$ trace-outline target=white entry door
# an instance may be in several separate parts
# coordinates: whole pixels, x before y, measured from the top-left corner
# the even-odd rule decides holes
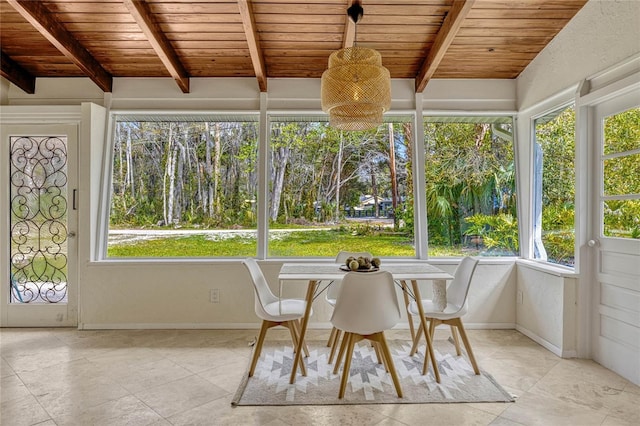
[[[2,241],[7,241],[0,249],[1,256],[0,325],[7,327],[60,326],[77,326],[78,319],[77,300],[76,233],[77,225],[77,169],[78,125],[2,125],[0,159],[3,163],[0,194],[2,198],[0,217]]]
[[[594,205],[591,210],[594,214],[591,221],[591,239],[589,244],[594,252],[592,282],[593,318],[592,350],[594,359],[601,364],[640,385],[640,97],[636,91],[593,106],[593,141],[595,145],[594,170],[592,185]]]

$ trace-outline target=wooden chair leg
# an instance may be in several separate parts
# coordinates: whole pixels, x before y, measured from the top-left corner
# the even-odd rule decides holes
[[[457,329],[455,326],[451,325],[450,328],[451,332],[454,342],[457,356],[461,356],[461,351],[460,344],[458,336]]]
[[[291,335],[294,349],[295,354],[295,348],[297,348],[300,337],[300,332],[296,325],[298,324],[297,320],[288,321],[284,324],[290,331]],[[300,370],[302,375],[306,377],[306,367],[303,360],[299,364]],[[306,344],[302,347],[306,349]]]
[[[338,374],[340,365],[342,361],[344,354],[348,344],[350,333],[345,332],[342,341],[334,367],[333,374]]]
[[[271,323],[267,321],[263,321],[261,327],[258,339],[255,345],[254,349],[254,353],[248,375],[249,377],[253,376],[257,362],[260,356],[263,344],[266,334],[267,330],[271,327]]]
[[[329,364],[333,363],[333,361],[337,351],[339,343],[340,343],[340,339],[342,332],[341,330],[336,329],[336,334],[334,338],[334,341],[331,348],[330,356],[328,362]]]
[[[334,326],[332,329],[326,345],[328,347],[332,347],[334,343],[337,330]]]
[[[480,373],[478,366],[465,330],[462,322],[461,318],[457,318],[453,320],[457,327],[460,333],[461,338],[463,342],[469,358],[471,362],[473,368],[476,375],[479,375]]]
[[[348,380],[351,361],[353,355],[353,351],[356,339],[353,333],[345,333],[348,337],[348,349],[347,347],[345,362],[343,370],[340,388],[339,393],[339,399],[343,398],[345,393],[346,387]],[[345,335],[345,339],[347,338]]]
[[[410,356],[414,356],[417,351],[420,339],[422,335],[423,331],[422,322],[420,322],[420,325],[417,330],[414,338],[412,347],[410,352]]]
[[[289,330],[291,338],[293,343],[294,352],[295,354],[295,349],[297,348],[298,342],[298,337],[296,329],[294,324],[293,321],[286,321],[286,322],[282,324]]]
[[[428,330],[425,334],[426,345],[425,354],[425,358],[423,366],[423,370],[422,374],[425,375],[427,374],[429,359],[433,365],[433,369],[435,378],[437,383],[441,382],[439,370],[437,364],[437,360],[435,356],[435,350],[434,352],[431,336]],[[428,327],[431,328],[431,326]]]
[[[429,333],[433,343],[433,341],[435,333],[435,329],[436,325],[438,325],[434,319],[429,319],[428,317],[427,321],[429,322]]]
[[[376,342],[372,341],[371,347],[372,346],[376,355],[376,359],[378,364],[379,364],[383,363],[383,359],[382,359],[380,351],[378,346]]]
[[[294,320],[292,321],[294,325],[298,336],[302,335],[301,334],[301,325],[299,320]],[[306,357],[310,357],[309,352],[306,342],[303,342],[303,350],[305,354]]]
[[[384,368],[385,368],[385,372],[389,372],[389,367],[386,359],[381,351],[381,347],[379,342],[377,341],[371,340],[372,347],[373,347],[376,354],[378,364],[383,364]]]
[[[413,316],[409,312],[408,310],[410,303],[406,281],[402,280],[400,281],[402,288],[402,292],[405,304],[405,310],[407,314],[407,318],[411,337],[412,341],[414,341],[416,332],[413,320]]]
[[[299,341],[300,336],[299,331],[296,326],[298,320],[291,320],[293,321],[288,321],[282,324],[288,328],[290,332],[292,338],[293,348],[294,353]],[[306,377],[306,367],[303,360],[299,364],[300,370],[302,375]]]
[[[391,375],[398,397],[402,398],[403,394],[400,383],[387,342],[383,332],[380,332],[379,343],[384,359],[386,360],[385,365],[388,366],[388,371]]]
[[[437,368],[437,365],[435,365],[435,353],[431,354],[426,352],[429,351],[429,346],[428,344],[425,350],[425,355],[422,374],[425,375],[427,374],[430,357],[434,360],[434,373]],[[433,345],[433,339],[435,331],[436,321],[431,318],[427,318],[428,323],[429,327],[428,333],[431,341]]]

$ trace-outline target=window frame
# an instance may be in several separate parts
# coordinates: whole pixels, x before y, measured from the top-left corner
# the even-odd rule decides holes
[[[462,118],[467,117],[479,118],[483,117],[490,118],[508,118],[511,120],[512,132],[512,143],[515,181],[516,203],[516,210],[517,214],[519,247],[518,251],[515,255],[509,256],[487,256],[482,259],[516,259],[522,257],[523,250],[522,215],[523,201],[521,197],[520,184],[521,173],[519,159],[518,128],[517,113],[506,111],[461,111],[431,110],[423,110],[421,117],[421,139],[422,145],[421,152],[421,156],[418,162],[423,171],[426,167],[426,148],[424,123],[427,118],[448,117]],[[425,228],[425,243],[427,247],[427,258],[440,260],[457,259],[462,256],[443,256],[433,257],[428,254],[430,244],[428,232],[428,226],[429,220],[426,209],[426,178],[424,174],[419,190],[424,202],[421,206],[424,210],[421,213],[426,219],[424,223]]]
[[[99,261],[113,262],[170,261],[190,262],[197,261],[222,261],[235,260],[239,257],[145,257],[107,257],[110,225],[110,214],[112,201],[114,154],[116,127],[120,117],[127,117],[131,119],[138,118],[153,117],[153,121],[164,122],[182,122],[177,118],[182,118],[184,122],[188,122],[190,117],[196,117],[203,121],[216,121],[214,120],[205,120],[205,118],[213,119],[218,116],[227,118],[237,117],[239,121],[252,121],[256,123],[258,132],[257,161],[259,170],[259,163],[260,135],[259,137],[260,117],[259,112],[255,111],[159,111],[147,110],[141,111],[119,110],[110,110],[102,159],[103,161],[102,167],[101,188],[98,211],[98,235],[96,239],[96,256]],[[260,232],[256,228],[258,244],[260,237]],[[256,257],[259,250],[259,245],[254,255]],[[255,226],[259,228],[259,221]]]
[[[268,255],[268,199],[264,194],[268,194],[269,128],[272,119],[277,119],[284,116],[325,116],[322,112],[314,110],[271,110],[263,107],[259,110],[235,111],[225,111],[143,110],[109,110],[102,161],[101,192],[98,203],[97,225],[98,233],[96,240],[96,260],[113,263],[124,262],[128,263],[165,261],[186,263],[191,262],[222,262],[237,261],[238,257],[160,257],[110,258],[106,256],[107,252],[113,168],[114,135],[118,116],[144,116],[169,117],[196,116],[217,116],[254,117],[258,125],[258,192],[257,249],[256,258],[275,261],[282,260],[311,259],[307,257],[278,258]],[[415,257],[400,257],[395,260],[435,260],[447,262],[453,261],[459,257],[430,257],[428,251],[428,237],[425,196],[424,131],[424,116],[466,116],[507,117],[511,118],[514,131],[513,142],[516,183],[516,193],[519,228],[520,250],[519,256],[506,256],[502,257],[486,256],[487,260],[493,259],[499,261],[521,257],[523,252],[522,213],[523,203],[521,198],[520,183],[521,172],[518,161],[519,155],[517,120],[517,113],[512,111],[465,111],[431,110],[417,108],[413,110],[395,110],[385,115],[385,121],[396,121],[400,117],[411,121],[414,130],[412,150],[414,201],[414,231]],[[334,259],[328,255],[327,260]]]
[[[578,169],[578,106],[574,97],[563,102],[559,102],[541,112],[531,116],[530,121],[531,125],[530,132],[530,169],[531,167],[530,181],[533,185],[535,182],[536,166],[536,156],[535,152],[537,140],[536,133],[536,121],[542,118],[554,114],[557,116],[561,114],[568,108],[573,107],[574,111],[574,151],[573,155],[574,161],[574,180],[573,184],[574,190],[574,220],[573,224],[574,236],[574,265],[570,266],[550,261],[548,259],[535,258],[536,218],[535,219],[536,198],[535,187],[531,192],[530,196],[529,211],[531,218],[529,229],[530,237],[530,251],[527,259],[539,263],[572,271],[577,269],[576,265],[578,257],[578,219],[576,210],[579,198]],[[541,200],[541,218],[543,213],[543,205]],[[544,189],[542,186],[543,182],[541,180],[541,193]],[[541,233],[544,231],[541,224]],[[541,239],[540,243],[544,246]]]
[[[275,260],[318,259],[318,257],[311,256],[307,257],[286,257],[269,255],[270,226],[269,226],[270,184],[268,173],[270,169],[271,149],[271,125],[275,122],[296,122],[296,118],[300,118],[299,122],[328,122],[329,118],[325,113],[314,111],[297,111],[275,110],[266,112],[266,140],[264,144],[266,154],[264,160],[265,191],[264,204],[260,203],[263,210],[265,227],[262,233],[259,229],[258,235],[265,239],[262,246],[259,241],[259,247],[264,247],[264,259]],[[415,191],[417,181],[416,172],[416,163],[415,159],[417,142],[416,133],[416,113],[412,110],[395,110],[384,115],[383,124],[390,123],[411,123],[414,134],[411,147],[413,156],[411,160],[413,167],[413,186]],[[419,250],[419,234],[417,222],[418,211],[416,207],[417,199],[414,193],[414,256],[396,256],[391,258],[395,260],[413,260],[420,259]],[[322,257],[322,259],[334,259],[333,255]]]

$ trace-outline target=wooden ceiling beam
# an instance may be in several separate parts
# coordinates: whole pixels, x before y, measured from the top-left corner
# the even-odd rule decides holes
[[[261,92],[267,92],[267,79],[265,63],[262,48],[261,50],[260,41],[250,0],[238,0],[238,5],[249,49],[250,55],[254,70],[259,86]]]
[[[177,83],[183,93],[189,93],[189,76],[172,45],[160,27],[145,0],[124,0],[124,4],[129,10],[133,18],[144,33],[155,52],[167,70]]]
[[[417,75],[415,84],[417,93],[424,91],[428,81],[432,78],[435,73],[447,50],[453,41],[463,22],[471,10],[476,0],[454,0],[451,8],[444,20],[431,48]]]
[[[2,51],[0,51],[0,75],[1,75],[28,94],[35,94],[35,77],[23,68]]]
[[[105,92],[111,92],[113,79],[111,74],[105,70],[95,58],[50,14],[42,3],[38,1],[14,0],[6,0],[9,4],[41,34],[72,62],[82,70],[84,74],[92,80],[99,88]]]

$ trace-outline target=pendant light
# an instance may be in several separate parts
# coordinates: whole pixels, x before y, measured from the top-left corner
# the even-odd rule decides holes
[[[383,113],[389,110],[391,102],[390,75],[388,69],[382,66],[382,59],[380,53],[373,49],[357,46],[347,47],[334,52],[329,57],[328,69],[323,73],[321,81],[321,103],[323,111],[329,114],[329,125],[347,131],[366,130],[378,127],[383,121]],[[363,15],[363,9],[358,0],[346,11],[356,26],[357,31],[357,22]]]

